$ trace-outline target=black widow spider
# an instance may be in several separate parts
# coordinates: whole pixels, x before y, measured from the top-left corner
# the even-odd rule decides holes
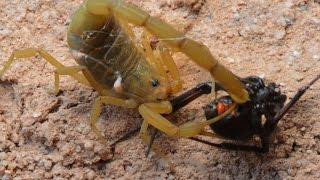
[[[319,75],[305,86],[299,89],[290,101],[285,105],[284,105],[287,98],[286,95],[282,94],[278,85],[271,83],[266,86],[262,78],[251,76],[245,78],[241,78],[241,81],[245,84],[250,96],[250,100],[244,104],[238,105],[234,111],[222,119],[211,125],[211,128],[215,135],[226,139],[238,141],[245,141],[250,139],[255,135],[259,136],[261,141],[261,146],[252,146],[227,143],[216,144],[194,137],[190,139],[197,141],[213,146],[219,147],[224,149],[248,151],[252,151],[260,153],[265,153],[269,151],[270,138],[276,127],[279,121],[288,111],[315,82],[320,79],[320,75]],[[211,83],[203,83],[172,100],[172,104],[178,108],[187,104],[203,94],[209,94],[212,88]],[[233,103],[233,102],[230,96],[224,96],[217,99],[203,107],[207,121],[225,112]],[[215,91],[223,90],[217,83]],[[263,121],[263,116],[265,117],[265,121]]]
[[[259,153],[265,153],[269,151],[270,138],[276,127],[279,121],[288,111],[314,83],[320,79],[320,74],[305,86],[300,88],[290,101],[285,106],[286,95],[282,94],[278,85],[271,83],[266,86],[262,78],[251,76],[244,78],[239,78],[246,86],[246,88],[250,96],[250,101],[240,105],[238,105],[234,111],[222,119],[212,124],[211,128],[214,133],[206,132],[205,135],[209,134],[231,140],[240,141],[245,141],[250,139],[255,135],[259,136],[261,141],[261,146],[254,146],[225,143],[217,144],[194,137],[190,138],[191,139],[202,143],[221,148],[230,150],[253,151]],[[170,101],[174,112],[180,109],[199,97],[205,94],[210,94],[213,86],[211,82],[202,83],[180,95]],[[233,102],[230,96],[224,96],[217,99],[203,107],[206,119],[209,120],[225,112],[233,103]],[[127,139],[139,131],[140,128],[136,128],[113,143],[112,146],[114,148],[116,144]],[[152,139],[147,151],[148,154],[158,131],[153,128],[152,135]],[[225,91],[217,82],[215,85],[215,91]],[[266,119],[263,123],[263,115]]]

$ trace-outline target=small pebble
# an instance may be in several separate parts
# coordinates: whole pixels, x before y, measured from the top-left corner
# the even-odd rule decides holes
[[[226,61],[228,61],[230,63],[235,63],[235,59],[231,57],[226,57]]]
[[[49,171],[52,167],[52,161],[51,160],[43,159],[39,161],[38,165],[39,167],[43,167],[47,170]]]
[[[88,172],[87,173],[87,178],[90,179],[94,179],[96,176],[95,172],[91,170]]]
[[[93,142],[89,140],[86,140],[84,143],[84,147],[85,149],[90,151],[93,150],[94,146]]]
[[[313,58],[315,60],[320,61],[320,55],[314,55]]]
[[[47,159],[44,163],[44,166],[46,170],[50,170],[52,166],[52,162],[48,160]]]
[[[301,5],[299,7],[301,11],[305,11],[308,10],[308,6],[305,4]]]
[[[26,9],[20,6],[19,8],[18,6],[16,13],[15,11],[16,15],[14,18],[14,21],[19,22],[20,22],[25,18],[27,10],[26,12]]]
[[[301,54],[299,51],[293,51],[293,57],[295,58],[299,58]]]
[[[234,14],[234,19],[237,21],[241,20],[239,19],[241,18],[239,13],[237,12],[235,13]]]
[[[318,26],[320,25],[320,19],[315,17],[311,19],[311,23]]]
[[[44,178],[50,179],[54,178],[53,177],[52,173],[48,172],[46,172],[44,176],[46,177]]]
[[[28,4],[27,9],[29,11],[34,12],[38,9],[40,8],[40,3],[36,2],[31,2],[33,3]]]
[[[288,174],[293,177],[296,175],[297,171],[297,169],[289,168],[287,171]]]
[[[282,30],[275,31],[274,36],[275,39],[280,40],[284,38],[286,34],[286,31],[284,29],[280,29]]]
[[[265,73],[263,73],[257,76],[260,77],[262,79],[266,78],[265,77]]]
[[[37,118],[41,116],[43,114],[40,112],[33,112],[32,116],[35,118]]]
[[[1,28],[0,29],[0,35],[4,37],[7,36],[11,35],[13,31],[9,29],[3,28],[5,29]]]
[[[63,155],[67,155],[71,154],[72,150],[72,146],[70,144],[66,144],[62,146],[64,147],[61,148],[61,151]]]
[[[35,165],[33,164],[29,164],[28,169],[30,171],[34,171],[35,167]]]
[[[4,167],[7,167],[9,163],[9,162],[5,160],[1,160],[3,161],[0,161],[0,165]]]
[[[75,149],[76,152],[78,153],[82,152],[80,151],[82,150],[80,145],[77,145]]]
[[[90,128],[86,125],[87,124],[81,123],[77,126],[76,126],[75,130],[79,133],[84,134],[82,135],[86,135],[90,132]]]
[[[7,154],[4,152],[0,152],[0,160],[3,160],[7,158]]]
[[[17,133],[12,133],[11,136],[11,140],[15,143],[19,143],[20,137]]]
[[[63,166],[67,166],[73,164],[75,160],[76,159],[72,156],[66,156],[68,157],[64,157],[63,164],[62,162]]]
[[[298,72],[293,72],[291,75],[292,78],[299,82],[303,80],[304,78],[303,74]]]
[[[112,153],[107,149],[106,148],[106,147],[100,144],[97,144],[94,148],[94,153],[97,153],[98,154],[100,159],[105,160],[110,160],[108,159],[112,158]]]
[[[11,178],[11,176],[6,174],[0,178],[3,180],[10,180]]]
[[[4,167],[0,167],[0,176],[3,176],[5,173],[5,168]]]
[[[291,25],[292,25],[294,20],[290,18],[283,17],[279,17],[277,20],[277,24],[283,27],[287,27]]]
[[[279,66],[275,66],[274,64],[267,64],[266,67],[268,71],[268,73],[273,73],[271,74],[279,73],[281,70]]]

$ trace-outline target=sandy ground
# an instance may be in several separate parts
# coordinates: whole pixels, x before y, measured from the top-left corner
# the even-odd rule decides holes
[[[320,179],[320,110],[320,83],[315,84],[280,123],[270,152],[262,156],[254,153],[222,150],[185,139],[171,139],[163,135],[157,142],[172,162],[171,166],[154,155],[148,158],[144,155],[146,148],[141,142],[140,138],[136,136],[118,145],[114,159],[110,160],[110,149],[103,147],[96,139],[89,126],[88,119],[93,101],[97,94],[91,89],[83,86],[68,77],[62,78],[62,93],[56,96],[48,92],[53,86],[53,68],[39,57],[13,63],[13,68],[5,74],[0,84],[0,178],[5,179],[57,178],[90,179],[115,178],[132,179],[236,179]],[[173,24],[188,36],[202,42],[208,46],[213,54],[220,58],[222,63],[240,76],[257,75],[281,84],[284,92],[289,96],[320,72],[320,1],[295,0],[271,1],[252,0],[248,1],[194,0],[130,0],[135,4],[151,13]],[[14,49],[30,47],[42,47],[66,65],[74,65],[66,43],[66,30],[70,16],[82,1],[78,0],[69,1],[57,0],[0,0],[0,60],[1,67]],[[129,110],[117,107],[106,106],[102,115],[99,128],[104,130],[107,141],[111,142],[132,129],[140,125],[141,119],[136,110]],[[199,68],[180,54],[175,54],[175,59],[185,82],[184,89],[209,79],[208,73]],[[202,98],[175,114],[179,122],[201,118],[201,108],[207,98]]]

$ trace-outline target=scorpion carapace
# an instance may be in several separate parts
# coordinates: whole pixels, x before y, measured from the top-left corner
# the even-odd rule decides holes
[[[83,5],[74,15],[74,19],[69,27],[68,42],[72,53],[77,62],[81,65],[87,67],[90,73],[99,84],[103,86],[104,89],[113,89],[117,95],[123,95],[127,98],[133,98],[141,103],[146,102],[153,102],[157,100],[165,99],[169,92],[168,80],[159,74],[159,70],[154,67],[147,61],[145,56],[137,46],[119,20],[118,20],[112,15],[106,17],[87,13],[85,8]],[[88,19],[93,19],[96,21],[91,21],[90,25],[84,29],[79,30],[78,25],[81,23],[85,24]],[[121,89],[114,88],[115,83],[119,78],[120,80]]]

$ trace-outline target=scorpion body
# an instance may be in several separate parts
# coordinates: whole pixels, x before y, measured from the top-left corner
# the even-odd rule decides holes
[[[69,28],[68,37],[68,43],[77,63],[88,68],[89,72],[99,84],[103,86],[103,89],[113,89],[114,84],[120,76],[122,80],[123,91],[114,93],[116,95],[121,95],[127,98],[133,98],[141,103],[146,102],[153,102],[157,99],[164,99],[167,93],[167,87],[164,78],[159,77],[157,72],[147,61],[145,56],[133,42],[132,40],[116,18],[112,16],[107,17],[90,14],[86,9],[84,5],[72,16],[75,18]],[[157,84],[155,83],[160,83],[164,89],[154,88]],[[154,83],[154,85],[146,84],[142,84],[146,82]],[[151,92],[158,90],[158,94]],[[80,24],[83,28],[78,28]]]

